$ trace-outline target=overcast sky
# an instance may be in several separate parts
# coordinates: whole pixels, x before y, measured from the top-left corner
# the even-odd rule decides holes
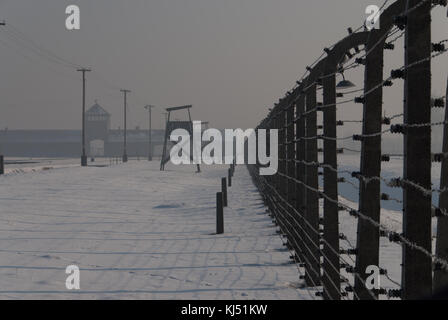
[[[87,106],[93,105],[95,99],[112,114],[112,128],[122,127],[122,97],[118,89],[123,88],[132,90],[129,100],[129,126],[147,128],[147,115],[143,108],[145,104],[157,105],[154,120],[156,127],[161,127],[162,108],[193,103],[193,117],[197,120],[210,121],[212,126],[217,128],[254,127],[272,105],[290,89],[309,64],[328,46],[345,36],[347,27],[358,27],[365,18],[364,10],[368,4],[382,5],[383,0],[97,0],[0,0],[0,20],[5,19],[9,27],[0,27],[0,127],[14,129],[79,129],[81,125],[81,75],[74,69],[27,46],[20,38],[29,37],[38,45],[73,63],[93,68],[94,72],[88,75]],[[446,56],[435,62],[433,94],[444,95],[448,66]],[[391,89],[387,89],[385,96],[385,108],[390,115],[402,109],[402,85],[398,83]],[[65,27],[65,8],[71,4],[79,5],[81,12],[81,31],[68,31]],[[447,38],[446,9],[438,8],[434,10],[434,41]],[[403,52],[400,48],[388,54],[385,73],[389,74],[391,67],[400,67],[403,63]],[[339,119],[361,116],[360,105],[348,106],[338,110]],[[362,88],[362,70],[346,76]]]

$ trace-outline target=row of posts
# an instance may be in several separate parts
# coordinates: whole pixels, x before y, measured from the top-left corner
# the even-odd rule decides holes
[[[234,161],[228,170],[228,176],[221,179],[221,192],[216,193],[216,234],[224,234],[224,207],[228,207],[228,187],[232,187],[232,179],[234,175],[236,165]]]
[[[368,53],[365,59],[365,95],[358,101],[363,104],[363,124],[361,140],[361,169],[359,175],[367,179],[381,175],[381,140],[383,88],[378,86],[383,80],[384,43],[396,17],[406,11],[406,3],[416,9],[407,13],[405,57],[405,66],[412,66],[405,69],[403,78],[405,83],[404,125],[415,125],[404,133],[404,179],[415,182],[427,189],[431,189],[431,128],[426,124],[431,122],[430,94],[431,90],[431,47],[430,18],[431,2],[422,0],[398,0],[381,15],[381,30],[352,34],[327,51],[328,57],[309,70],[310,74],[293,92],[281,100],[259,127],[261,129],[277,129],[279,134],[279,174],[265,179],[274,190],[268,190],[276,199],[271,205],[278,214],[276,219],[305,267],[306,273],[305,279],[308,286],[324,286],[324,298],[329,299],[341,299],[340,256],[338,211],[342,209],[338,204],[338,185],[340,181],[337,175],[337,143],[336,98],[335,77],[339,62],[349,50],[364,44]],[[368,218],[358,219],[357,248],[353,253],[356,257],[354,290],[358,299],[372,299],[372,292],[366,289],[367,266],[379,266],[380,212],[380,183],[377,178],[366,182],[360,178],[359,208],[354,210]],[[403,191],[403,236],[425,250],[431,253],[431,197],[414,188],[405,187]],[[404,299],[413,299],[429,296],[432,291],[432,257],[403,243],[402,289],[399,294]],[[323,102],[318,104],[316,92],[318,86],[323,86]],[[323,112],[323,126],[317,126],[317,111]],[[319,199],[323,199],[323,220],[319,214]],[[319,175],[323,176],[323,190],[319,189]],[[323,152],[323,163],[319,163],[318,152]],[[319,149],[317,141],[323,139],[323,149]],[[297,210],[291,211],[284,201]]]

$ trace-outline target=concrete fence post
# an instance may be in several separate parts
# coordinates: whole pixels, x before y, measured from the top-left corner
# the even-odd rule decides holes
[[[305,191],[305,199],[306,203],[305,218],[307,221],[305,228],[309,236],[308,245],[307,257],[308,263],[306,266],[306,282],[308,286],[319,286],[321,282],[320,267],[320,258],[321,254],[320,250],[319,227],[319,195],[317,191],[319,187],[318,182],[318,165],[315,164],[318,162],[317,124],[316,97],[317,84],[313,83],[308,88],[306,94],[306,139],[305,146],[306,150],[305,157],[307,164],[306,163],[305,179],[307,187]],[[311,77],[310,82],[315,81]]]
[[[448,260],[448,217],[441,214],[438,218],[437,229],[436,256],[443,259]],[[448,188],[448,104],[447,102],[445,112],[445,120],[443,142],[443,150],[442,148],[443,157],[441,167],[440,189]],[[448,286],[448,272],[437,267],[434,273],[434,291],[436,292],[445,288]],[[448,212],[448,193],[446,191],[440,195],[439,202],[439,208],[445,212]],[[446,98],[448,102],[448,84],[447,87],[447,94]]]
[[[340,258],[338,253],[339,245],[339,210],[337,202],[338,200],[338,177],[336,172],[328,167],[324,167],[324,192],[328,198],[324,198],[324,219],[323,223],[324,227],[324,235],[323,237],[325,241],[323,251],[323,275],[322,280],[324,287],[324,299],[340,300],[341,296],[340,283],[341,276],[340,273]],[[324,130],[324,136],[334,138],[337,136],[337,131],[336,102],[336,77],[334,74],[323,79],[323,104],[331,107],[326,107],[323,112]],[[333,168],[337,168],[337,145],[336,140],[325,139],[324,144],[324,164]],[[328,74],[332,72],[332,67],[325,73]]]

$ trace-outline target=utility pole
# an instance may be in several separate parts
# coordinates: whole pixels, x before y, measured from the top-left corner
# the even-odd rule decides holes
[[[380,257],[380,228],[370,222],[380,223],[381,203],[381,186],[379,180],[374,180],[367,182],[361,179],[359,181],[360,190],[359,195],[359,210],[371,220],[358,219],[357,236],[357,245],[358,251],[356,255],[356,261],[355,268],[360,275],[355,278],[354,287],[356,295],[356,299],[363,300],[377,299],[377,292],[371,292],[366,286],[366,281],[369,275],[365,272],[370,265],[378,266]],[[383,83],[383,74],[384,54],[385,31],[371,30],[366,47],[366,51],[371,53],[365,58],[365,70],[364,91],[366,94],[363,106],[363,117],[362,134],[367,136],[382,131],[382,117],[383,87],[376,88],[378,83]],[[373,177],[377,177],[381,175],[381,136],[372,136],[361,140],[361,163],[360,168],[361,175],[369,179]]]
[[[334,248],[339,248],[339,236],[340,238],[339,227],[338,194],[338,182],[337,171],[328,168],[337,168],[337,141],[332,139],[325,139],[323,143],[324,163],[326,166],[324,169],[324,192],[329,198],[324,199],[324,237],[325,242],[323,250],[323,267],[324,271],[322,281],[324,285],[324,298],[328,300],[332,299],[337,300],[341,300],[341,293],[340,258],[338,254],[333,252]],[[336,69],[336,59],[328,56],[327,61],[332,61],[331,68],[330,66],[325,70],[325,74],[333,74],[323,79],[323,105],[329,105],[336,104],[336,77],[335,73]],[[337,115],[336,108],[325,108],[323,111],[324,133],[325,137],[337,138]]]
[[[85,96],[86,82],[86,78],[85,76],[86,72],[90,72],[91,70],[92,69],[82,68],[77,70],[78,72],[82,72],[83,86],[82,116],[82,145],[81,166],[84,166],[83,167],[87,166],[87,158],[85,144],[85,102],[86,94]]]
[[[2,155],[0,155],[0,175],[3,175],[4,173],[4,156]],[[2,21],[0,21],[0,26],[5,26],[6,24],[4,20]]]
[[[131,92],[130,90],[123,89],[119,90],[124,94],[124,136],[123,155],[123,163],[125,163],[128,161],[127,150],[127,94]]]
[[[144,108],[149,111],[149,129],[148,133],[149,137],[149,148],[148,157],[148,161],[152,161],[153,150],[152,149],[152,108],[155,108],[155,106],[150,105],[146,105]]]

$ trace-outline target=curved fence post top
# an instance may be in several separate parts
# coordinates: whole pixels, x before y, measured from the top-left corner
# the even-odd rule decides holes
[[[340,41],[331,49],[326,57],[319,61],[317,65],[311,70],[309,75],[306,80],[313,79],[313,81],[327,68],[333,68],[333,64],[328,64],[328,62],[338,61],[347,51],[360,45],[366,45],[369,40],[369,36],[375,33],[380,34],[384,34],[388,33],[394,24],[394,18],[399,15],[405,10],[406,0],[397,0],[383,11],[381,15],[380,26],[380,30],[375,30],[352,33]],[[305,80],[302,82],[306,83]]]

